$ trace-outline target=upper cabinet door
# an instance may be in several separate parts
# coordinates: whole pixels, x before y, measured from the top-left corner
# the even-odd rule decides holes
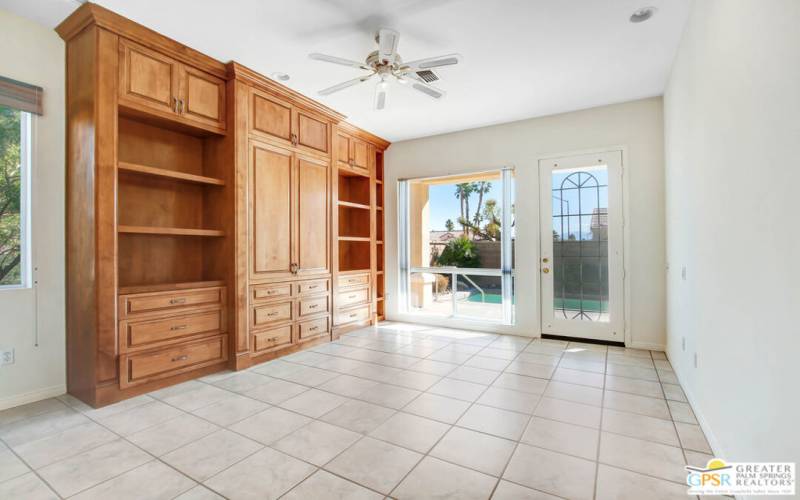
[[[298,231],[297,249],[298,253],[298,274],[307,274],[329,272],[330,218],[330,177],[329,160],[303,155],[297,155]]]
[[[183,65],[181,73],[181,101],[178,109],[181,115],[186,119],[194,121],[223,130],[226,128],[225,117],[225,88],[226,82],[222,79],[191,67]]]
[[[270,145],[251,142],[249,178],[250,190],[250,250],[251,258],[250,273],[251,279],[276,278],[292,277],[296,260],[294,240],[296,224],[295,205],[296,201],[294,155],[290,151]]]
[[[249,128],[251,134],[289,147],[293,147],[294,122],[295,118],[291,104],[269,94],[251,88],[249,107],[250,107]]]
[[[301,148],[310,152],[319,153],[326,155],[330,154],[330,124],[327,120],[312,113],[302,110],[296,110],[296,123],[297,129],[295,139],[295,144]]]
[[[349,164],[350,160],[350,137],[339,132],[336,137],[337,141],[336,154],[336,158],[337,160],[346,164]]]
[[[119,90],[121,103],[134,105],[172,114],[177,112],[177,100],[179,81],[180,63],[171,58],[127,40],[121,38],[119,42],[120,58],[119,64],[120,80]]]
[[[350,153],[353,169],[362,171],[369,175],[369,165],[368,144],[364,141],[354,138],[350,138]]]

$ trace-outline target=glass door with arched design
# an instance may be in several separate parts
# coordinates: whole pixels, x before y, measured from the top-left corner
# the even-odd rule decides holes
[[[541,240],[540,271],[542,322],[542,333],[547,334],[624,342],[624,328],[622,236],[622,156],[620,151],[540,160]]]

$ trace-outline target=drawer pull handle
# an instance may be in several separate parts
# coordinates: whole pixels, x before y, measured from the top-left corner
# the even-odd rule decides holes
[[[352,313],[348,316],[351,318],[354,318],[358,316],[358,314],[356,313]]]
[[[169,302],[171,305],[182,304],[186,303],[186,298],[174,298],[176,299],[171,299]]]
[[[274,311],[267,314],[268,317],[273,317],[278,315],[279,313],[279,311]]]
[[[318,288],[318,285],[312,285],[308,286],[308,289],[312,290]]]
[[[183,361],[190,359],[188,355],[182,355],[180,356],[179,356],[172,358],[172,362]]]
[[[278,339],[278,337],[273,337],[266,340],[269,342],[276,342]]]
[[[316,331],[320,328],[317,326],[312,326],[314,327],[310,327],[309,330],[311,332]]]
[[[313,309],[317,308],[319,304],[311,304],[307,307],[309,307],[309,309]]]
[[[276,290],[268,290],[267,293],[267,295],[273,295],[279,292]]]
[[[358,296],[354,294],[353,295],[349,295],[348,298],[349,299],[354,299]]]
[[[189,326],[185,324],[183,325],[179,325],[173,326],[169,329],[172,331],[184,330],[185,329]]]

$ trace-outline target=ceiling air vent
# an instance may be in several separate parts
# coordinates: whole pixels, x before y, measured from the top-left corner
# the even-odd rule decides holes
[[[416,71],[416,75],[426,83],[430,83],[435,82],[439,80],[439,78],[433,71],[429,70]]]

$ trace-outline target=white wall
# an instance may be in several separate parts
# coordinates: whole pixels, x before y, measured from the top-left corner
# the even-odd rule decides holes
[[[0,75],[44,88],[44,115],[35,117],[33,122],[32,241],[32,265],[38,268],[38,289],[0,290],[0,346],[16,348],[16,363],[0,368],[0,409],[62,393],[65,389],[64,236],[64,143],[65,139],[64,88],[64,44],[54,31],[0,9],[0,31],[3,41],[0,45]],[[35,346],[37,315],[39,346]]]
[[[800,226],[800,28],[800,3],[796,0],[704,0],[695,2],[672,72],[665,99],[668,285],[668,355],[718,456],[734,461],[800,461],[800,405],[797,386],[800,381]],[[693,367],[694,352],[698,357],[698,367]],[[685,265],[686,280],[680,276]]]
[[[659,97],[630,102],[396,143],[389,148],[386,157],[386,243],[387,315],[389,319],[413,320],[416,316],[400,315],[396,299],[397,281],[397,205],[396,181],[400,178],[435,176],[478,171],[504,166],[514,166],[517,172],[516,218],[517,222],[516,262],[517,324],[511,328],[495,327],[496,331],[536,336],[540,334],[539,305],[539,281],[538,158],[580,151],[593,151],[622,146],[626,152],[625,163],[629,184],[626,188],[629,216],[625,258],[630,286],[629,328],[634,346],[645,348],[663,348],[665,341],[665,326],[663,152],[663,130],[662,101]],[[449,320],[441,324],[465,327],[476,326]]]

